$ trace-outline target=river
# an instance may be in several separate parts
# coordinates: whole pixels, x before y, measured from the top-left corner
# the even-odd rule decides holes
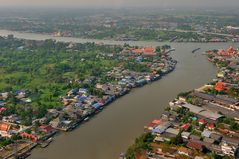
[[[82,125],[74,131],[60,134],[56,137],[54,142],[49,145],[46,149],[37,148],[33,150],[32,155],[28,158],[33,159],[117,159],[120,153],[125,151],[129,145],[133,143],[134,139],[143,132],[143,127],[152,120],[159,117],[170,100],[174,99],[178,93],[196,88],[208,82],[215,77],[216,69],[201,53],[207,50],[212,49],[229,47],[230,45],[239,47],[239,45],[234,43],[168,43],[177,50],[171,54],[178,62],[175,71],[167,75],[158,81],[140,88],[135,89],[130,93],[111,104],[105,109],[85,124]],[[102,42],[108,44],[121,44],[125,42],[101,40],[90,40],[74,38],[54,37],[50,35],[44,35],[29,33],[22,33],[0,30],[0,35],[14,34],[18,38],[40,40],[53,38],[59,41],[86,42]],[[128,42],[129,44],[143,46],[155,46],[164,44],[165,43],[153,42],[141,42]],[[202,49],[193,54],[190,52],[194,49],[199,47]]]

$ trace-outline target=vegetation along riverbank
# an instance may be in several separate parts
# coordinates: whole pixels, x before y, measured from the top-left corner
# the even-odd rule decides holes
[[[1,56],[0,71],[2,76],[0,78],[0,114],[1,112],[0,132],[2,137],[0,143],[2,148],[0,151],[0,157],[27,156],[29,151],[38,144],[43,145],[40,147],[46,147],[52,140],[52,136],[60,131],[69,131],[77,127],[80,123],[88,121],[88,119],[101,111],[104,107],[118,98],[126,94],[136,87],[140,87],[148,83],[158,80],[164,75],[174,70],[177,62],[168,55],[174,49],[167,45],[155,47],[157,48],[123,45],[109,45],[90,43],[81,44],[79,43],[66,43],[49,40],[40,41],[16,39],[11,34],[9,37],[0,37],[0,52]]]

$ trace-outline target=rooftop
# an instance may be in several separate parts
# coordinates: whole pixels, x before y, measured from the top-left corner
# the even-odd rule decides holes
[[[212,111],[205,110],[203,111],[202,111],[198,114],[205,117],[209,119],[216,120],[224,116],[217,113],[212,112]]]
[[[179,134],[179,130],[173,128],[169,128],[165,131],[168,133],[175,134],[173,135],[178,135]]]
[[[182,106],[189,109],[190,111],[191,112],[197,114],[198,114],[205,109],[202,108],[188,103],[184,103],[186,104],[182,104]]]

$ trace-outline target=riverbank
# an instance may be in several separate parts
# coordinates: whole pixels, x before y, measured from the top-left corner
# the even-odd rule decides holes
[[[159,80],[164,76],[171,72],[175,69],[176,65],[176,61],[170,58],[166,58],[164,62],[165,66],[164,69],[160,70],[161,74],[155,73],[153,74],[144,72],[142,73],[138,72],[130,71],[121,67],[117,67],[113,68],[113,70],[108,72],[108,77],[117,80],[113,83],[97,83],[95,87],[104,94],[100,97],[89,93],[89,89],[85,88],[74,88],[67,93],[67,96],[62,97],[62,101],[64,105],[63,110],[59,111],[55,111],[60,115],[49,123],[53,126],[53,128],[63,131],[70,131],[76,128],[84,122],[86,122],[97,114],[101,112],[104,108],[112,103],[119,98],[131,92],[135,88],[143,87],[143,86]],[[74,117],[67,120],[61,119],[61,114],[67,114]],[[158,63],[154,59],[154,65]]]
[[[90,122],[82,125],[74,131],[68,133],[59,135],[55,141],[46,149],[34,149],[30,158],[37,158],[41,156],[45,158],[66,158],[69,151],[74,157],[80,154],[83,158],[117,158],[120,152],[124,151],[128,144],[132,143],[133,138],[138,135],[142,129],[142,125],[146,124],[150,120],[158,116],[158,113],[162,112],[167,103],[179,92],[186,88],[190,90],[194,87],[199,86],[213,77],[215,72],[214,67],[204,59],[204,57],[198,54],[196,57],[190,52],[196,46],[191,46],[187,48],[173,45],[177,51],[171,55],[179,61],[175,70],[157,82],[154,82],[141,88],[134,90],[126,96],[124,96],[113,103],[98,115],[93,118]],[[101,142],[101,147],[97,146],[96,141]],[[193,71],[196,66],[198,72]],[[59,145],[69,145],[64,147]],[[202,47],[204,51],[207,48]]]
[[[116,33],[114,37],[112,36],[98,36],[93,34],[86,36],[88,35],[82,35],[74,36],[73,34],[69,34],[69,32],[59,32],[61,31],[49,33],[50,32],[38,32],[23,30],[8,30],[13,32],[28,33],[38,34],[51,36],[57,38],[75,38],[86,39],[90,39],[94,37],[98,40],[119,41],[146,41],[150,42],[154,41],[163,42],[175,42],[179,43],[183,42],[186,43],[195,42],[199,43],[218,42],[222,42],[220,43],[229,42],[238,42],[238,38],[236,35],[219,33],[209,32],[204,32],[189,30],[182,30],[178,29],[172,30],[149,30],[153,32],[155,33],[153,34],[158,34],[159,37],[163,33],[164,38],[148,37],[142,36],[143,34],[146,35],[148,30],[140,29],[141,30],[135,29],[136,32],[136,30],[142,34],[137,36],[133,35],[129,36],[126,36],[133,32],[131,32],[127,33],[127,31],[123,34],[117,34],[115,30],[114,32]],[[5,30],[3,27],[1,30]]]
[[[239,117],[238,113],[239,109],[238,105],[239,101],[238,76],[236,73],[238,70],[238,63],[236,62],[239,57],[239,52],[231,47],[226,50],[219,50],[207,51],[208,60],[212,62],[219,68],[219,72],[216,79],[215,79],[209,84],[195,90],[179,94],[175,100],[171,101],[160,118],[159,119],[155,119],[145,127],[146,134],[137,139],[133,145],[129,147],[125,157],[121,155],[121,158],[134,158],[138,157],[147,158],[189,158],[214,158],[218,157],[233,158],[238,158],[239,142]],[[223,77],[219,75],[223,73]]]
[[[0,36],[4,36],[13,35],[17,38],[23,39],[34,40],[40,40],[53,39],[57,41],[64,42],[72,42],[81,43],[94,42],[100,44],[119,45],[124,45],[125,43],[134,46],[151,46],[153,43],[153,47],[154,46],[169,44],[182,44],[186,42],[168,42],[150,41],[126,41],[108,40],[91,39],[83,38],[65,37],[57,37],[53,35],[49,34],[43,34],[26,32],[22,32],[5,30],[0,30]],[[204,42],[200,44],[210,44],[208,45],[214,44],[219,42],[208,42],[206,43]],[[187,42],[187,44],[199,44],[201,43],[193,42]],[[221,42],[221,44],[225,44],[230,42]],[[237,44],[235,43],[234,42],[230,44]]]
[[[129,144],[133,142],[135,136],[139,136],[142,131],[142,126],[147,124],[151,120],[158,117],[164,110],[165,106],[179,93],[186,90],[191,90],[200,86],[203,84],[208,82],[215,77],[216,68],[210,63],[200,53],[194,54],[191,53],[192,50],[199,47],[201,48],[200,52],[204,52],[213,48],[217,49],[224,48],[235,45],[234,43],[227,43],[223,44],[213,43],[200,44],[194,43],[189,43],[185,44],[181,43],[169,43],[173,47],[178,51],[170,55],[178,61],[177,68],[171,73],[160,80],[160,82],[155,82],[138,89],[112,103],[111,106],[106,109],[96,116],[88,123],[81,126],[74,131],[67,133],[61,133],[53,143],[51,143],[47,149],[34,149],[30,158],[34,159],[43,158],[58,158],[63,159],[69,157],[69,155],[76,157],[80,155],[84,158],[88,159],[95,158],[105,159],[106,158],[117,158],[121,152],[125,151]],[[144,46],[158,46],[163,45],[166,43],[154,42],[131,42],[131,45]],[[30,36],[24,34],[19,38],[25,38]],[[39,39],[39,37],[31,36],[31,39]],[[101,144],[100,148],[96,142],[97,141]],[[67,39],[62,39],[62,41],[70,41]],[[75,41],[82,42],[79,39]],[[110,126],[114,129],[109,129]]]
[[[55,86],[53,89],[57,89],[53,94],[59,93],[61,85],[72,89],[67,92],[65,96],[59,96],[63,106],[51,107],[51,104],[47,102],[49,98],[52,102],[55,95],[47,94],[45,100],[38,97],[48,91],[41,85],[37,85],[41,87],[41,93],[34,91],[40,88],[25,87],[23,83],[17,83],[20,90],[11,87],[11,91],[5,91],[10,88],[3,87],[8,84],[1,83],[2,89],[6,92],[1,93],[1,99],[3,118],[0,124],[9,128],[0,134],[5,135],[4,142],[10,142],[6,146],[13,142],[17,141],[22,138],[29,142],[40,143],[47,138],[57,130],[65,131],[69,131],[74,129],[87,120],[100,112],[105,106],[110,104],[118,98],[127,94],[134,88],[143,86],[147,84],[158,80],[163,76],[174,70],[177,62],[170,57],[169,53],[174,50],[167,45],[155,48],[149,47],[143,47],[141,48],[127,45],[125,46],[111,46],[97,45],[93,43],[84,44],[58,43],[50,40],[42,41],[20,40],[12,38],[12,36],[0,38],[5,45],[0,48],[8,53],[6,57],[3,52],[4,62],[8,61],[8,57],[10,53],[16,56],[22,55],[31,58],[45,52],[40,52],[39,50],[47,47],[54,48],[58,46],[62,49],[62,54],[56,52],[57,56],[65,56],[57,59],[63,60],[64,64],[59,70],[76,75],[73,69],[70,70],[65,68],[73,68],[71,62],[67,65],[66,58],[69,52],[73,53],[72,49],[76,50],[83,46],[93,48],[97,51],[97,47],[101,49],[112,48],[119,52],[112,51],[112,53],[97,52],[96,57],[99,60],[93,65],[99,65],[101,59],[101,67],[105,64],[112,69],[99,70],[90,64],[82,66],[90,69],[93,72],[84,78],[84,74],[81,74],[81,79],[62,79],[63,73],[59,80],[65,80],[65,82]],[[88,55],[81,58],[81,62],[93,62],[89,59],[94,59],[93,55]],[[6,69],[5,76],[12,75],[11,65],[8,65],[9,69]],[[25,105],[24,113],[19,113],[19,108],[15,105]],[[38,99],[40,104],[36,110],[29,106],[33,105]],[[7,52],[9,48],[4,48],[9,44],[14,52]],[[50,50],[53,51],[47,56],[50,60],[55,50]],[[29,48],[36,53],[28,55]],[[50,106],[44,110],[41,105]],[[36,76],[31,80],[41,79]],[[21,73],[28,72],[24,68]],[[23,69],[26,65],[21,65]],[[31,110],[35,114],[30,114]],[[51,63],[53,66],[58,64]],[[35,99],[32,99],[35,93]],[[14,130],[15,133],[10,133]],[[14,75],[12,79],[16,78]],[[40,61],[43,59],[37,59]],[[48,75],[50,74],[48,69]],[[28,62],[31,63],[30,59]]]

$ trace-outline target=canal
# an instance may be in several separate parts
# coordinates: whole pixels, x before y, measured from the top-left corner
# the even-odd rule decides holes
[[[130,93],[111,104],[104,110],[89,121],[72,132],[62,133],[56,137],[54,142],[53,142],[45,149],[38,148],[34,150],[29,158],[32,159],[117,159],[120,153],[125,151],[129,145],[133,143],[134,139],[143,132],[143,127],[152,120],[160,117],[160,115],[168,104],[169,101],[175,98],[177,94],[183,91],[188,91],[198,87],[208,82],[215,77],[216,72],[216,68],[209,62],[205,56],[200,53],[210,49],[223,48],[230,46],[230,45],[238,47],[238,44],[222,43],[168,43],[177,50],[171,54],[178,62],[175,71],[167,75],[158,81],[140,88],[135,89]],[[103,42],[107,44],[121,44],[124,42],[93,40],[89,40],[73,38],[56,38],[49,35],[43,35],[28,33],[21,33],[6,31],[0,31],[0,35],[14,34],[17,38],[22,38],[39,40],[53,38],[60,41],[87,42],[85,41]],[[147,46],[155,46],[164,44],[165,43],[151,42],[142,42],[127,42],[132,45]],[[196,48],[202,48],[195,53],[190,52]]]

